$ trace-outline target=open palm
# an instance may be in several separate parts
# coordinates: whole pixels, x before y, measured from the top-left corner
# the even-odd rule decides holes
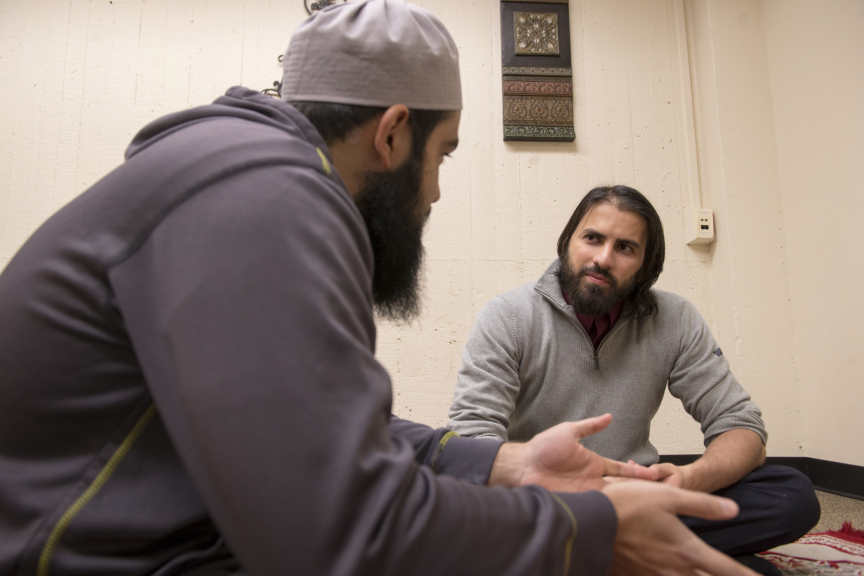
[[[648,480],[655,480],[655,472],[634,463],[624,463],[604,458],[583,446],[579,440],[604,429],[611,423],[612,417],[608,414],[575,422],[563,422],[537,435],[525,445],[525,459],[526,463],[520,485],[535,484],[553,491],[574,492],[602,489],[606,484],[605,477],[634,478]]]

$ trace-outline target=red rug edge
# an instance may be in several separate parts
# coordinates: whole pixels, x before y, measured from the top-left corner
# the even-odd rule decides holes
[[[850,521],[845,521],[839,531],[830,531],[823,533],[832,536],[851,542],[859,544],[864,544],[864,530],[853,528]]]

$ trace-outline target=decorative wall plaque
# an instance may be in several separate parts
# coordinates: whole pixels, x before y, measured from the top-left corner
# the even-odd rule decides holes
[[[503,69],[503,73],[505,76],[510,75],[520,75],[553,76],[572,76],[572,70],[569,68],[549,68],[527,67],[505,67]]]
[[[574,141],[572,66],[570,48],[569,7],[566,0],[501,0],[502,32],[503,109],[504,141]]]
[[[556,98],[529,96],[504,96],[504,118],[505,124],[552,125],[573,125],[573,119],[572,98]]]
[[[514,12],[514,22],[515,50],[517,54],[544,55],[559,55],[558,26],[557,14],[547,13]]]
[[[572,96],[572,82],[560,81],[517,80],[513,79],[504,79],[504,95],[533,94],[556,95],[568,95]]]
[[[538,126],[516,125],[505,125],[504,130],[505,140],[520,141],[573,141],[575,138],[575,133],[572,126],[566,127],[550,127]]]

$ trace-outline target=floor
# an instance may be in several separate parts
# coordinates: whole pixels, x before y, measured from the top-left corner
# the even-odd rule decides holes
[[[830,530],[839,530],[844,521],[851,521],[854,528],[859,529],[864,529],[864,501],[842,497],[830,493],[818,491],[816,493],[820,503],[822,512],[819,523],[811,530],[812,533],[823,532]]]

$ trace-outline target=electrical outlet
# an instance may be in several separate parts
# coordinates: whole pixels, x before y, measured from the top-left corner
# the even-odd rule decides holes
[[[704,244],[709,244],[715,240],[714,220],[713,211],[709,209],[699,209],[695,210],[690,210],[692,216],[687,220],[691,221],[687,227],[685,241],[687,245]]]

